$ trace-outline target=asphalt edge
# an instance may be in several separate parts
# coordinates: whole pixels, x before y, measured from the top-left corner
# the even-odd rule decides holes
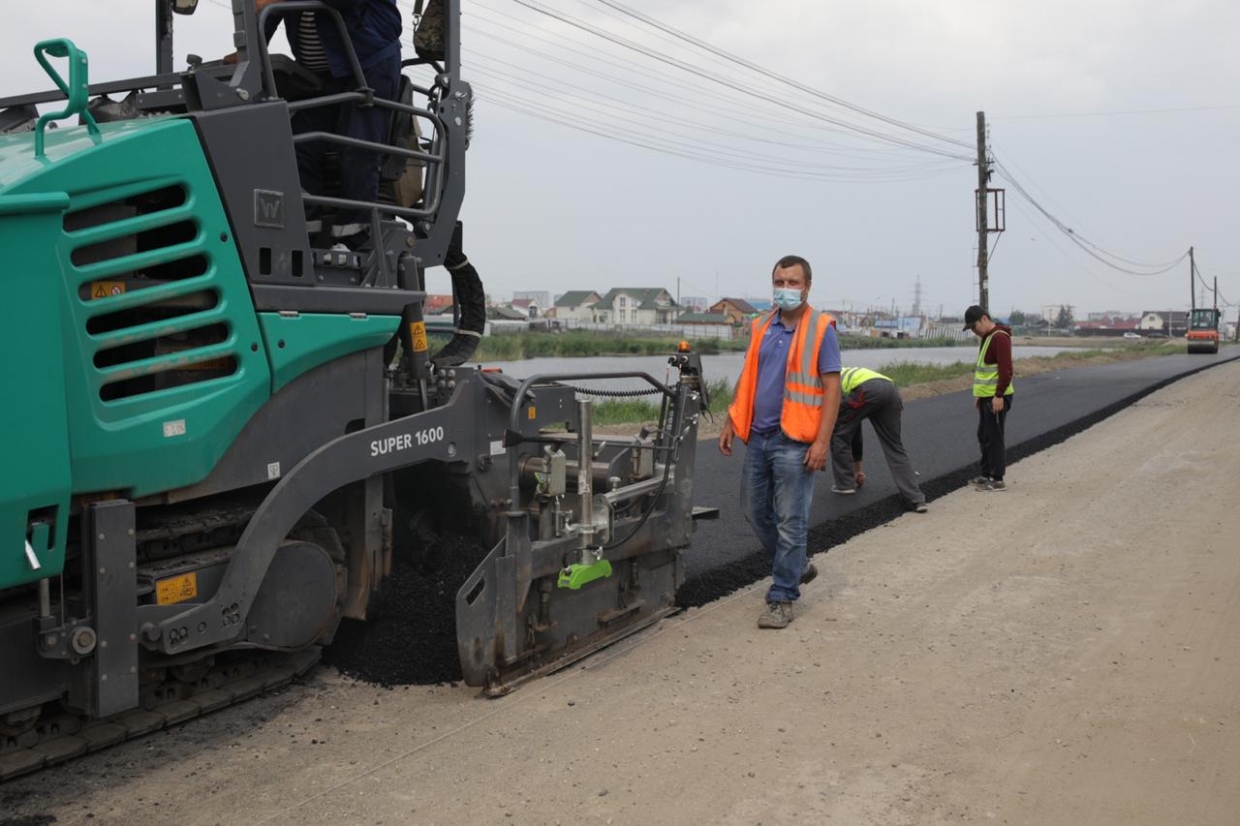
[[[750,556],[699,574],[687,580],[677,591],[677,604],[682,608],[700,607],[771,576],[771,561],[765,553],[755,553]],[[1081,418],[1009,447],[1007,451],[1008,463],[1012,464],[1063,442],[1121,411],[1147,396],[1181,380],[1212,368],[1240,359],[1237,354],[1161,380]],[[808,542],[810,554],[825,553],[851,539],[907,513],[899,494],[893,494],[849,513],[846,518],[836,519],[811,527]],[[921,483],[921,487],[929,502],[963,487],[977,468],[971,464]]]

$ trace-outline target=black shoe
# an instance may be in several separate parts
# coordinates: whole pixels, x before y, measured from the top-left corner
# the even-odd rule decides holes
[[[818,574],[818,570],[813,562],[809,562],[803,572],[800,579],[800,584],[803,585],[808,584],[816,578]]]

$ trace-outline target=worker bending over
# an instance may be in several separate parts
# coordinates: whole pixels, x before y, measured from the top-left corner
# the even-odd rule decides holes
[[[845,367],[841,370],[841,401],[832,440],[833,493],[849,495],[864,483],[862,423],[868,418],[879,439],[892,477],[907,507],[920,513],[927,512],[926,501],[901,438],[901,418],[903,403],[898,389],[890,378],[867,368]]]

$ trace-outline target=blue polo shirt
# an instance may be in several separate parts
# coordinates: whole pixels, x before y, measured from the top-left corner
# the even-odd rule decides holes
[[[384,61],[399,60],[401,52],[402,18],[396,0],[323,0],[326,4],[339,12],[362,69],[366,70]],[[324,50],[332,76],[339,78],[351,77],[352,72],[340,32],[330,15],[319,12],[316,16]],[[285,30],[295,57],[300,55],[300,33],[297,14],[281,15],[273,13],[268,17],[265,35],[269,41],[284,18],[289,18]]]
[[[754,433],[764,435],[779,430],[784,394],[788,353],[793,343],[794,328],[786,327],[777,313],[765,333],[758,352],[758,364],[757,381],[751,429]],[[841,371],[841,359],[836,330],[833,324],[828,328],[819,352],[818,371],[819,375]]]

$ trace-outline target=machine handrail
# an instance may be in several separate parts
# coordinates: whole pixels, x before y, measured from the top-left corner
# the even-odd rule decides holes
[[[592,379],[638,378],[642,379],[670,399],[675,398],[675,391],[645,372],[637,371],[610,373],[583,373],[537,374],[524,380],[515,394],[511,405],[508,432],[512,434],[518,433],[520,424],[519,416],[521,407],[530,388],[535,384],[557,381]],[[510,495],[514,503],[519,501],[519,464],[516,460],[515,452],[517,444],[507,445],[509,466],[509,481]]]

